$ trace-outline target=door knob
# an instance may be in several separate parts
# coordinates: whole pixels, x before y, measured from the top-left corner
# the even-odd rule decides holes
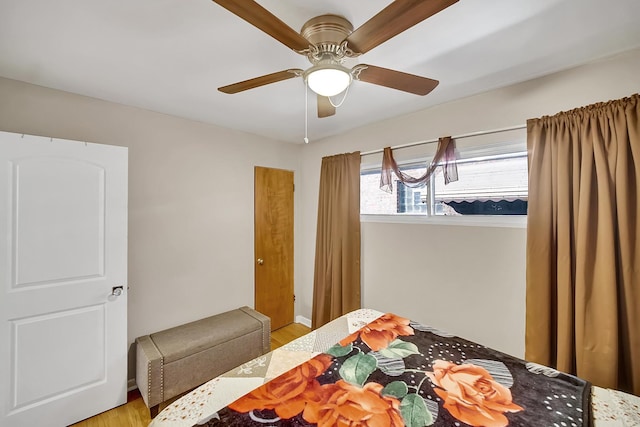
[[[258,258],[257,260],[257,264],[259,265],[263,265],[264,264],[264,260],[262,258]]]
[[[114,286],[113,288],[112,286],[112,291],[111,296],[117,297],[123,294],[123,286]]]

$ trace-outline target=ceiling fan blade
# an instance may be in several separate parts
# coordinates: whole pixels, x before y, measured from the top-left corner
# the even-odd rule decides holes
[[[415,75],[389,69],[363,64],[361,65],[363,69],[354,77],[358,80],[419,95],[425,95],[432,91],[439,83],[439,81]]]
[[[290,69],[261,76],[218,88],[219,91],[229,94],[233,94],[250,89],[296,77],[301,74],[304,70],[296,69]]]
[[[318,95],[317,98],[317,113],[319,118],[323,118],[335,115],[336,109],[331,103],[330,99],[324,96]]]
[[[374,48],[400,33],[457,2],[459,0],[395,0],[377,14],[354,31],[345,39],[348,43],[349,48],[355,52],[362,54]]]
[[[266,9],[256,2],[252,0],[244,0],[240,1],[234,0],[212,0],[216,3],[274,38],[295,51],[300,52],[308,49],[310,43],[296,31],[290,27]]]

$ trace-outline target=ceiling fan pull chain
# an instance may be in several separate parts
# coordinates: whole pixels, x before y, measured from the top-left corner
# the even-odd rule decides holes
[[[329,101],[334,108],[337,108],[341,106],[344,102],[347,96],[351,85],[350,85],[345,89],[343,98],[342,99],[338,104],[334,104],[333,99],[332,101],[331,97],[326,97],[330,100]]]
[[[308,85],[305,79],[305,130],[304,143],[307,144],[309,143],[308,134]]]

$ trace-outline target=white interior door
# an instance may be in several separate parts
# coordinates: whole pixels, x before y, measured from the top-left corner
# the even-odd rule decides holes
[[[2,407],[0,426],[64,426],[94,415],[126,402],[127,371],[127,294],[126,290],[127,254],[127,148],[0,132],[0,396]],[[112,287],[123,286],[122,295],[112,295]]]

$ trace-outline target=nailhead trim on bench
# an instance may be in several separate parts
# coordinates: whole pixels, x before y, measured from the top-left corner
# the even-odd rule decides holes
[[[147,381],[148,383],[148,387],[147,396],[151,396],[151,367],[152,363],[150,362],[147,363],[148,369],[148,377]]]
[[[160,393],[162,397],[162,401],[164,401],[164,357],[161,358],[160,375]]]

